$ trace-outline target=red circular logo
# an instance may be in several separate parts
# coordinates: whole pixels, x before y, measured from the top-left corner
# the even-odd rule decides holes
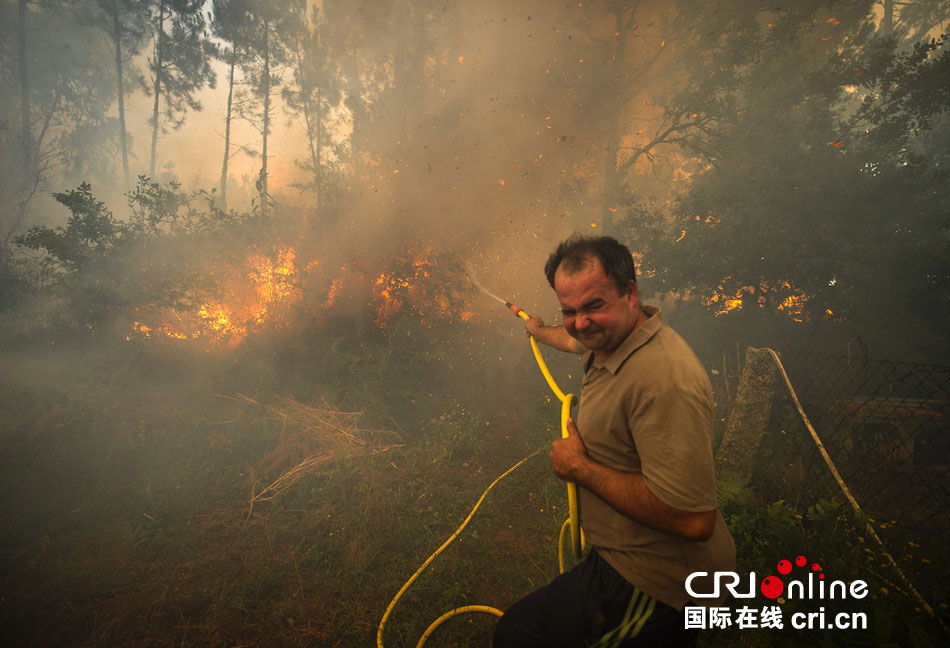
[[[761,592],[766,598],[775,599],[782,595],[784,588],[784,584],[782,580],[775,576],[769,576],[762,580],[760,587]]]

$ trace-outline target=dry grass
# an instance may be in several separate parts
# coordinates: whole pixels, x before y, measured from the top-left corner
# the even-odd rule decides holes
[[[362,428],[359,424],[363,413],[337,410],[324,400],[322,407],[314,407],[287,397],[277,397],[273,403],[263,404],[245,395],[238,395],[238,400],[260,407],[273,419],[280,422],[281,430],[277,445],[271,452],[250,468],[251,493],[246,521],[252,515],[255,504],[276,498],[295,486],[302,477],[319,472],[333,461],[341,457],[380,453],[402,445],[391,441],[398,440],[398,435],[388,430]],[[262,481],[277,474],[278,476],[261,489]]]

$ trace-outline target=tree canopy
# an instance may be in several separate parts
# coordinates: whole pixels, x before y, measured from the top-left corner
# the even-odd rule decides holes
[[[948,307],[948,205],[945,191],[950,131],[950,71],[946,38],[948,1],[803,0],[781,8],[733,0],[715,3],[606,0],[570,4],[485,2],[439,6],[424,0],[389,0],[379,3],[225,0],[208,3],[179,0],[68,2],[10,0],[3,5],[3,149],[7,195],[0,230],[8,260],[14,235],[76,269],[69,222],[55,239],[57,212],[37,199],[90,183],[112,190],[108,203],[131,188],[126,178],[140,173],[185,185],[174,162],[186,157],[213,172],[218,208],[242,201],[247,210],[308,225],[308,245],[329,235],[391,248],[365,254],[380,259],[413,242],[478,252],[484,263],[500,260],[527,241],[546,245],[574,230],[619,234],[636,249],[647,287],[671,306],[722,318],[791,323],[803,330],[828,322],[882,340],[903,334],[941,348]],[[162,144],[190,122],[201,149]],[[116,213],[115,224],[147,226],[130,206]]]

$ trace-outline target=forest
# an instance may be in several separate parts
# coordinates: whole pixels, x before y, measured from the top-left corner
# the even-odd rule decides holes
[[[0,10],[0,470],[1,637],[6,645],[364,645],[411,646],[438,614],[464,604],[508,605],[557,574],[557,531],[568,504],[546,458],[558,410],[507,300],[556,324],[559,306],[541,268],[556,244],[573,233],[615,236],[634,252],[641,294],[692,345],[715,387],[717,443],[741,423],[752,346],[772,348],[787,366],[794,397],[780,376],[766,396],[762,439],[748,466],[720,482],[719,500],[745,570],[774,571],[776,561],[805,552],[835,577],[870,582],[867,631],[717,628],[701,632],[699,645],[939,645],[950,621],[944,541],[950,521],[950,0],[801,0],[773,6],[741,0],[573,0],[3,0]],[[466,532],[406,595],[383,630],[379,619],[402,584],[458,526],[493,479],[524,457],[533,457],[494,489]],[[429,645],[488,645],[493,619],[476,616],[451,621],[431,637]],[[577,359],[542,350],[564,391],[579,391],[582,368]],[[812,422],[848,487],[837,484],[808,431]]]

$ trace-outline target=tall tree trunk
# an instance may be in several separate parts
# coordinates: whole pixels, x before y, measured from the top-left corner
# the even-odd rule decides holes
[[[345,59],[347,86],[347,96],[345,104],[351,111],[352,131],[350,138],[350,166],[351,170],[349,184],[354,185],[362,176],[362,162],[364,123],[365,119],[365,109],[362,98],[362,90],[358,58],[359,54],[359,49],[355,47]]]
[[[128,160],[128,151],[126,137],[126,128],[124,108],[124,98],[123,75],[121,47],[121,25],[119,19],[118,0],[113,0],[112,4],[113,18],[113,35],[115,50],[115,59],[118,105],[119,137],[122,157],[125,187],[128,188],[130,184],[130,176]]]
[[[263,115],[262,167],[260,173],[260,185],[261,213],[262,217],[266,217],[268,204],[267,161],[267,148],[270,114],[270,83],[269,50],[269,25],[265,20],[264,25],[264,42],[263,93],[264,106]]]
[[[237,56],[236,52],[236,48],[232,48],[229,70],[228,93],[226,112],[225,135],[224,155],[223,160],[220,184],[221,200],[222,209],[227,209],[227,177],[230,152],[230,133],[233,99],[234,74]]]
[[[26,54],[26,39],[27,35],[26,16],[26,0],[19,0],[17,24],[17,59],[21,115],[21,153],[20,186],[12,213],[0,223],[0,254],[9,255],[11,238],[21,229],[26,220],[28,205],[39,188],[40,178],[39,172],[33,165],[33,144],[30,100]],[[54,101],[53,110],[58,101]]]
[[[23,162],[23,177],[24,185],[28,184],[33,174],[33,147],[31,125],[31,112],[26,55],[26,39],[27,35],[26,22],[26,8],[27,0],[19,0],[18,9],[17,41],[18,63],[18,73],[21,115],[21,143]]]
[[[615,114],[608,116],[607,137],[604,165],[604,185],[601,200],[603,234],[608,235],[612,234],[614,229],[613,214],[616,213],[610,210],[618,208],[620,195],[620,175],[618,169],[618,141],[619,115]]]
[[[305,68],[298,35],[295,39],[295,52],[297,67],[297,74],[300,86],[303,111],[304,115],[313,172],[313,177],[315,200],[315,210],[319,215],[321,207],[322,167],[321,166],[321,140],[322,122],[320,112],[320,100],[319,89],[312,88]],[[311,113],[311,98],[315,90],[317,94],[315,105],[315,110]]]
[[[150,162],[150,177],[154,177],[155,173],[157,140],[159,121],[159,112],[163,61],[162,57],[163,53],[163,44],[164,30],[163,26],[165,2],[161,0],[156,39],[155,58],[154,100],[153,104],[152,127],[153,127],[152,136]]]
[[[315,123],[315,132],[314,137],[311,142],[311,152],[314,168],[314,177],[316,201],[315,209],[318,214],[320,213],[322,204],[322,157],[321,152],[322,130],[322,122],[320,110],[320,92],[317,88],[315,102],[315,115],[313,119]]]
[[[881,22],[881,29],[885,35],[891,35],[893,30],[893,24],[894,2],[893,0],[883,0],[883,14]]]
[[[313,171],[313,179],[315,199],[315,212],[320,213],[322,179],[321,156],[321,121],[319,111],[319,90],[317,90],[316,109],[315,114],[311,114],[309,96],[311,92],[306,92],[303,104],[304,114]]]
[[[623,92],[616,81],[620,78],[619,70],[623,69],[627,37],[627,20],[624,13],[628,9],[622,3],[611,6],[615,21],[615,32],[620,35],[613,40],[613,49],[602,97],[610,104],[607,109],[606,138],[606,145],[604,165],[604,185],[601,200],[603,234],[612,234],[615,226],[612,209],[616,210],[619,206],[621,190],[621,175],[618,168],[618,155],[623,135],[621,127],[621,115],[624,105]]]

